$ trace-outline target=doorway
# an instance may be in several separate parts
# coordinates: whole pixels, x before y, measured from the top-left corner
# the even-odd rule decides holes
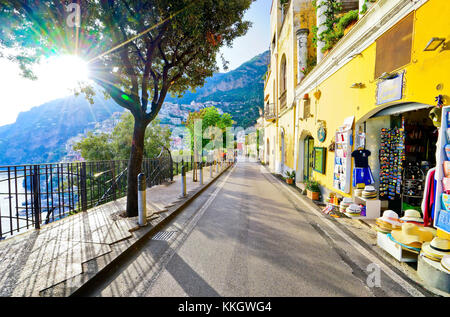
[[[304,170],[303,176],[303,180],[305,181],[309,180],[312,176],[313,168],[313,158],[314,144],[314,140],[311,136],[307,136],[304,140],[304,158],[303,163],[304,161],[303,168],[303,172]]]
[[[281,133],[281,157],[280,168],[282,175],[284,171],[285,157],[285,139],[284,130],[282,130]]]

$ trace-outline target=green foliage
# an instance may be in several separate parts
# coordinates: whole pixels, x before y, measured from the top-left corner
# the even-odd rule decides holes
[[[320,0],[318,1],[313,1],[313,5],[316,9],[316,12],[319,7],[325,6],[326,10],[322,13],[326,17],[324,25],[326,29],[319,34],[318,31],[318,27],[314,27],[312,31],[313,33],[313,43],[316,47],[318,41],[324,42],[325,46],[322,48],[322,52],[332,48],[339,39],[340,34],[336,33],[335,27],[339,20],[338,15],[341,12],[342,8],[340,1],[336,0]]]
[[[314,180],[307,180],[309,181],[305,181],[306,189],[312,192],[320,192],[320,186],[318,182]]]
[[[133,117],[129,111],[122,115],[121,120],[116,126],[111,134],[103,133],[96,135],[90,132],[85,138],[74,145],[74,149],[81,151],[81,155],[88,161],[99,160],[111,160],[128,159],[130,155],[134,122]],[[150,123],[145,132],[144,149],[144,157],[149,158],[155,157],[160,153],[162,145],[169,148],[171,134],[169,129],[160,125],[158,118]]]
[[[355,21],[357,21],[359,16],[358,10],[353,10],[346,13],[341,17],[336,25],[336,30],[337,28],[338,32],[343,34],[345,28]]]
[[[286,173],[286,177],[289,179],[295,179],[296,174],[295,171],[287,171]]]
[[[183,123],[188,129],[191,136],[191,149],[195,148],[194,147],[194,123],[196,119],[202,119],[202,135],[208,127],[218,127],[222,131],[223,135],[223,143],[225,146],[225,131],[227,127],[231,127],[233,124],[232,116],[228,113],[224,113],[221,115],[216,107],[211,106],[200,110],[195,112],[190,112],[186,122]],[[202,138],[202,147],[205,147],[210,141],[209,139]]]
[[[81,7],[80,28],[68,27],[67,21],[70,17],[65,6],[73,1],[52,0],[42,1],[18,1],[0,0],[0,46],[8,48],[6,57],[19,63],[23,76],[33,78],[32,67],[40,58],[55,54],[76,54],[85,59],[90,61],[91,79],[102,87],[109,96],[119,105],[129,110],[137,120],[145,126],[155,118],[162,106],[167,94],[182,95],[185,91],[203,85],[206,79],[218,71],[215,58],[223,45],[231,46],[234,39],[245,34],[251,23],[243,20],[244,14],[254,0],[149,0],[109,1],[87,0],[77,2]],[[80,87],[81,91],[90,97],[96,92],[88,87]],[[118,43],[127,43],[118,48]]]

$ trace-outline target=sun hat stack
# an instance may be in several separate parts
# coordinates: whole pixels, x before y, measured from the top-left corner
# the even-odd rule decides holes
[[[361,197],[362,195],[362,193],[364,189],[363,189],[358,188],[354,189],[354,195],[358,197]]]
[[[353,203],[351,199],[351,198],[346,197],[344,198],[343,199],[340,204],[340,211],[341,213],[345,213],[348,207]]]
[[[376,199],[378,194],[374,186],[365,186],[364,190],[362,192],[361,196],[366,199]]]
[[[360,216],[361,211],[361,207],[359,205],[355,204],[351,204],[346,210],[346,214],[352,217],[359,216]]]
[[[439,237],[434,237],[431,241],[423,244],[421,254],[426,257],[430,259],[438,262],[442,260],[446,255],[450,255],[450,240],[443,239]]]
[[[389,233],[393,230],[402,228],[401,227],[401,222],[399,221],[397,213],[396,213],[392,210],[388,210],[384,211],[383,216],[376,219],[376,223],[375,230],[376,230],[382,233]]]
[[[450,273],[450,255],[447,255],[443,256],[443,257],[441,261],[441,266]]]
[[[400,245],[403,249],[414,252],[419,253],[421,249],[423,244],[432,241],[434,237],[434,232],[425,228],[416,225],[412,223],[404,223],[401,228],[401,230],[393,230],[389,235],[392,241]]]
[[[413,209],[412,209],[405,210],[404,215],[404,216],[400,218],[401,221],[405,223],[412,223],[418,225],[423,226],[424,222],[419,211]]]

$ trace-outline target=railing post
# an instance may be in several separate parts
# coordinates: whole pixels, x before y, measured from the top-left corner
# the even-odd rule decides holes
[[[115,175],[116,177],[115,170],[115,161],[111,161],[112,178],[112,186],[113,196],[113,200],[115,201],[117,197],[116,196],[116,184]]]
[[[184,165],[184,163],[181,168],[181,197],[186,197],[186,169]]]
[[[203,185],[203,163],[199,163],[199,169],[200,185]]]
[[[40,201],[39,196],[40,192],[39,167],[38,165],[34,165],[34,169],[32,181],[33,183],[33,195],[34,213],[35,229],[40,229]]]
[[[211,161],[209,166],[210,168],[210,178],[214,177],[213,176],[213,168],[212,163]]]
[[[81,195],[81,205],[82,211],[87,211],[88,207],[87,209],[88,202],[87,204],[87,188],[86,169],[86,162],[82,162],[81,165],[81,175],[80,179]]]
[[[146,178],[144,173],[140,173],[138,176],[138,216],[139,220],[138,222],[139,226],[145,226],[147,223],[146,202]]]

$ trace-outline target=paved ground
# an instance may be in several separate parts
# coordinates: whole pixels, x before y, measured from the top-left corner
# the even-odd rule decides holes
[[[83,295],[90,296],[421,296],[429,294],[400,271],[381,258],[372,250],[372,246],[366,245],[355,235],[334,219],[323,215],[312,207],[293,189],[284,185],[263,167],[255,163],[240,162],[198,198],[164,229],[162,233],[150,239],[137,251],[114,270],[102,281]],[[380,269],[380,287],[370,287],[367,281],[376,282],[373,273]]]
[[[67,296],[90,279],[100,270],[131,246],[145,234],[180,206],[201,187],[199,182],[193,182],[191,171],[187,175],[187,184],[188,198],[180,198],[181,191],[180,176],[175,176],[173,183],[155,186],[147,189],[147,207],[150,224],[146,227],[138,229],[137,218],[124,218],[119,216],[126,208],[126,197],[74,215],[44,226],[39,230],[32,230],[0,242],[0,296]],[[219,174],[214,173],[211,179],[208,166],[205,170],[204,181],[206,185]]]

